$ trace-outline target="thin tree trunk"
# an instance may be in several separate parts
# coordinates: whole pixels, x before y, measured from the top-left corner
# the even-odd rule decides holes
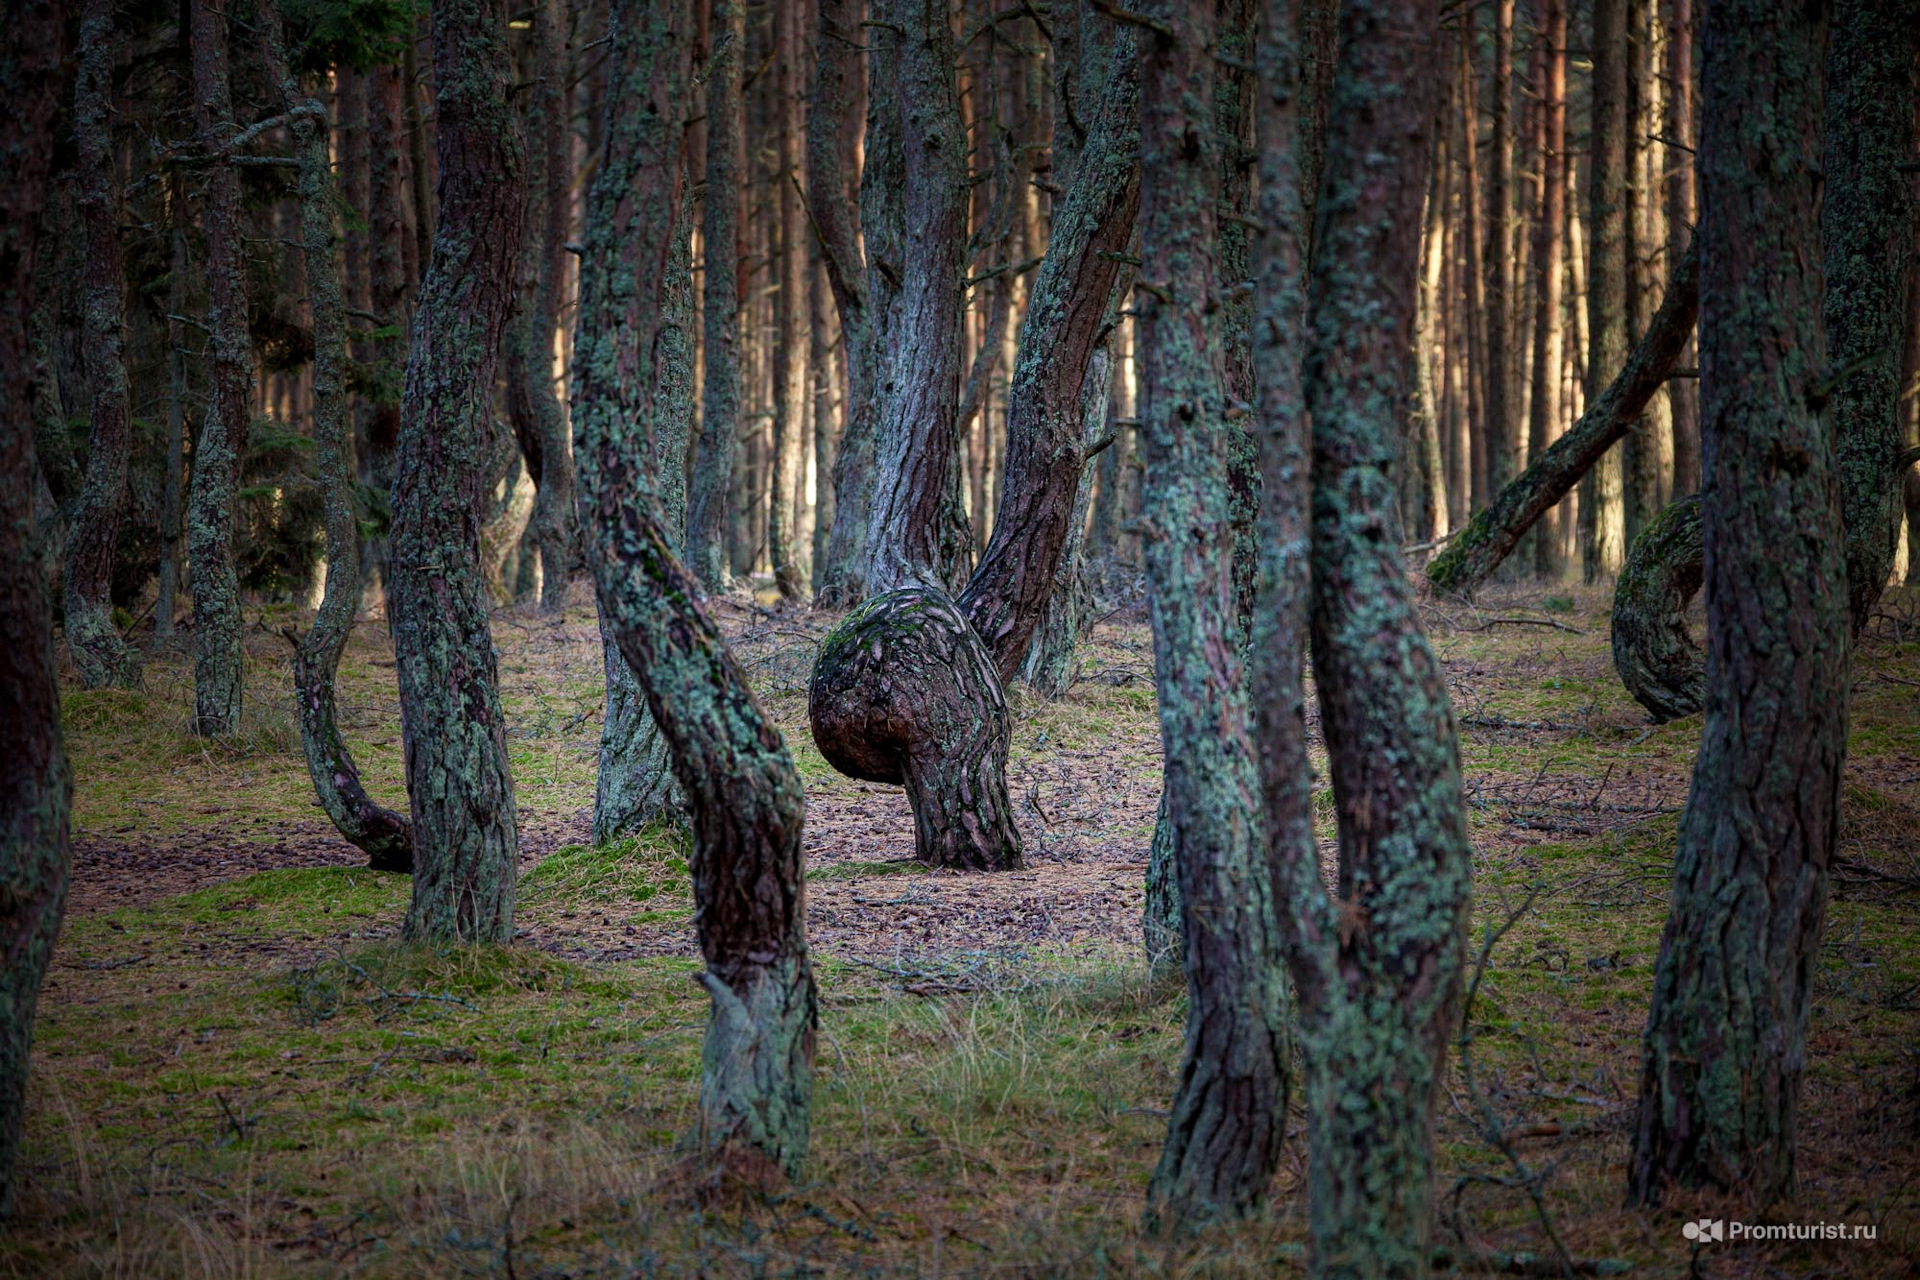
[[[14,1169],[25,1112],[32,1031],[37,1001],[58,932],[70,871],[69,820],[72,780],[62,738],[46,557],[37,543],[34,486],[24,479],[39,473],[33,430],[34,364],[27,325],[37,245],[52,162],[68,44],[63,4],[25,0],[10,7],[0,49],[0,91],[7,109],[8,145],[0,150],[0,287],[9,301],[0,314],[0,467],[10,481],[0,485],[0,702],[0,724],[7,726],[7,750],[0,754],[0,987],[0,1221],[10,1212],[14,1199]]]
[[[692,479],[687,529],[687,563],[710,593],[725,590],[731,578],[726,543],[741,400],[739,234],[740,197],[745,168],[742,75],[745,40],[745,5],[738,0],[711,0],[712,63],[708,74],[704,202],[702,229],[705,260],[703,322],[704,368],[700,441]]]
[[[1908,279],[1916,246],[1915,189],[1910,175],[1915,139],[1914,72],[1920,49],[1920,14],[1909,0],[1837,0],[1829,61],[1823,152],[1822,245],[1826,276],[1823,317],[1833,384],[1828,405],[1837,447],[1853,632],[1856,636],[1872,614],[1891,574],[1902,513],[1901,475],[1893,464],[1905,442],[1898,407]]]
[[[1515,264],[1511,226],[1514,187],[1515,145],[1512,120],[1514,0],[1494,0],[1494,61],[1492,81],[1492,153],[1488,190],[1488,270],[1486,289],[1488,438],[1492,446],[1489,481],[1492,493],[1504,487],[1522,468],[1526,440],[1515,402],[1518,392],[1516,383]]]
[[[168,642],[174,637],[179,582],[187,385],[183,321],[190,267],[184,175],[178,171],[168,176],[167,205],[170,230],[170,258],[165,335],[167,346],[168,393],[167,442],[161,513],[159,568],[155,612],[155,637]]]
[[[432,14],[442,204],[431,261],[421,288],[406,376],[394,478],[390,610],[396,653],[415,854],[413,897],[403,931],[408,939],[505,943],[512,938],[518,824],[480,556],[480,535],[475,508],[482,482],[481,455],[503,327],[512,304],[515,260],[524,212],[523,153],[516,122],[506,99],[508,72],[504,23],[486,0],[441,0]]]
[[[207,246],[206,272],[209,294],[210,390],[205,421],[195,446],[188,516],[189,583],[194,597],[195,701],[193,731],[206,736],[230,735],[239,728],[243,693],[242,616],[233,542],[239,459],[245,447],[251,413],[253,368],[245,286],[237,172],[229,163],[213,163],[205,176],[203,222]],[[196,128],[203,153],[224,159],[235,131],[229,85],[227,0],[190,0]]]
[[[1622,203],[1622,236],[1625,286],[1623,300],[1627,335],[1642,333],[1651,310],[1649,264],[1655,251],[1651,190],[1646,177],[1647,141],[1655,126],[1650,103],[1652,83],[1650,0],[1626,0],[1626,94],[1622,107],[1622,128],[1625,134]],[[1623,484],[1623,545],[1628,547],[1662,511],[1667,451],[1660,439],[1662,426],[1657,395],[1633,430],[1624,438],[1621,449]]]
[[[1213,127],[1215,10],[1210,2],[1178,5],[1162,0],[1151,13],[1164,30],[1144,37],[1141,64],[1141,306],[1147,460],[1144,521],[1153,527],[1146,553],[1165,766],[1165,806],[1183,911],[1189,1006],[1185,1052],[1161,1157],[1147,1191],[1149,1229],[1189,1232],[1214,1219],[1246,1217],[1263,1202],[1284,1139],[1289,1049],[1278,921],[1270,895],[1251,891],[1259,858],[1258,782],[1240,634],[1240,603],[1235,581],[1234,493],[1220,376],[1215,367],[1216,223],[1222,142]]]
[[[796,543],[796,504],[804,477],[801,466],[807,380],[805,339],[803,332],[806,257],[801,239],[803,222],[799,189],[802,123],[799,110],[800,0],[774,5],[774,63],[770,87],[777,160],[772,196],[774,268],[773,406],[769,476],[770,499],[768,549],[777,584],[784,599],[797,599],[810,579],[802,549]]]
[[[1590,49],[1593,71],[1587,199],[1591,257],[1586,293],[1588,328],[1586,399],[1594,402],[1620,369],[1627,356],[1627,245],[1626,241],[1627,167],[1627,0],[1594,0]],[[1615,574],[1624,559],[1624,463],[1620,449],[1608,448],[1582,482],[1579,519],[1583,578],[1592,583]]]
[[[125,291],[120,228],[122,193],[113,126],[113,70],[119,45],[112,0],[83,0],[73,125],[78,149],[79,204],[86,240],[83,355],[91,393],[90,440],[85,485],[73,517],[65,573],[65,633],[83,688],[140,686],[140,656],[124,642],[114,621],[110,587],[126,495],[131,429],[125,346]]]
[[[369,273],[372,310],[388,336],[373,342],[373,354],[385,391],[371,406],[357,462],[361,483],[384,498],[390,511],[394,448],[400,431],[399,386],[403,379],[412,314],[407,256],[411,239],[407,233],[403,203],[403,110],[398,69],[384,66],[369,73]],[[384,533],[370,537],[366,548],[369,576],[378,575],[384,593],[390,585],[391,568],[388,538]]]
[[[1567,0],[1545,0],[1541,39],[1545,42],[1542,105],[1545,143],[1543,148],[1539,216],[1534,228],[1535,316],[1532,355],[1533,386],[1528,425],[1529,462],[1541,459],[1562,433],[1563,411],[1561,385],[1565,335],[1563,312],[1564,234],[1566,196],[1567,50]],[[1532,534],[1532,568],[1537,576],[1551,583],[1565,572],[1559,539],[1550,521],[1543,522]]]
[[[1714,0],[1704,36],[1699,171],[1702,293],[1714,302],[1703,314],[1700,337],[1708,658],[1706,716],[1675,859],[1673,886],[1644,1040],[1642,1085],[1628,1174],[1630,1201],[1657,1204],[1670,1184],[1712,1187],[1763,1202],[1793,1196],[1797,1105],[1830,860],[1837,840],[1848,715],[1850,652],[1844,540],[1831,432],[1816,403],[1831,369],[1818,313],[1824,289],[1819,243],[1822,103],[1828,32],[1822,7],[1780,6],[1765,0]]]
[[[697,1141],[719,1175],[763,1184],[799,1173],[807,1145],[818,1003],[804,933],[802,866],[803,792],[791,758],[700,602],[700,587],[671,551],[676,523],[662,499],[662,481],[683,465],[684,439],[670,439],[692,407],[692,335],[668,333],[691,322],[691,306],[670,299],[665,283],[685,272],[688,217],[681,160],[682,97],[690,75],[686,0],[613,0],[603,152],[589,201],[582,275],[576,414],[582,498],[602,615],[645,690],[648,707],[670,745],[674,772],[691,802],[694,832],[692,870],[699,938],[708,969],[700,976],[713,1001],[704,1047]]]
[[[1473,512],[1483,511],[1494,495],[1493,441],[1488,412],[1488,334],[1482,223],[1485,207],[1479,174],[1477,76],[1473,58],[1473,42],[1469,25],[1463,22],[1459,35],[1460,133],[1462,235],[1465,247],[1461,269],[1464,285],[1462,322],[1467,424],[1471,445],[1470,468]]]
[[[1436,589],[1465,595],[1477,590],[1512,551],[1529,529],[1593,470],[1638,419],[1651,396],[1667,380],[1699,314],[1699,256],[1690,248],[1677,265],[1660,307],[1614,381],[1593,402],[1579,420],[1537,458],[1428,565],[1427,577]]]
[[[1665,189],[1668,262],[1675,261],[1692,237],[1694,220],[1693,89],[1693,0],[1668,0],[1664,128],[1667,161]],[[1697,494],[1700,488],[1700,449],[1697,384],[1691,380],[1677,380],[1667,387],[1672,419],[1674,463],[1673,488],[1678,495]]]
[[[264,65],[280,96],[279,106],[290,117],[297,158],[302,240],[314,340],[313,392],[311,433],[324,510],[327,566],[324,595],[311,629],[294,643],[294,696],[304,754],[320,805],[343,837],[367,854],[372,869],[404,872],[413,869],[411,833],[406,820],[369,798],[337,725],[334,677],[351,632],[360,596],[358,528],[352,499],[346,377],[346,313],[334,251],[333,217],[336,200],[331,176],[328,122],[323,104],[305,95],[287,65],[281,19],[274,0],[255,0],[255,21]]]

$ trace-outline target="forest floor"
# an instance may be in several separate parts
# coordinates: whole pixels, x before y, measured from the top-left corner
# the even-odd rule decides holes
[[[141,693],[68,691],[63,704],[75,776],[75,870],[68,917],[41,1002],[17,1218],[0,1240],[0,1275],[784,1275],[789,1274],[1262,1275],[1298,1269],[1306,1230],[1300,1106],[1269,1216],[1173,1246],[1141,1236],[1137,1221],[1180,1057],[1185,990],[1148,978],[1138,952],[1141,883],[1160,782],[1150,636],[1137,609],[1102,621],[1064,702],[1015,695],[1012,785],[1028,853],[1024,872],[938,875],[917,865],[904,793],[836,776],[809,742],[804,689],[814,646],[833,616],[725,601],[719,612],[765,703],[784,730],[807,786],[808,926],[823,996],[811,1153],[803,1180],[782,1196],[701,1207],[678,1177],[673,1147],[692,1117],[707,999],[698,988],[683,837],[666,828],[604,850],[586,844],[601,712],[601,657],[590,603],[580,591],[563,620],[509,610],[494,622],[524,840],[517,945],[494,951],[413,952],[395,943],[409,882],[367,872],[315,807],[292,721],[282,615],[271,610],[251,632],[246,732],[217,746],[186,733],[192,670],[184,655],[156,655]],[[1766,1221],[1874,1224],[1874,1241],[1692,1244],[1681,1225],[1741,1212],[1710,1197],[1678,1195],[1659,1213],[1622,1209],[1623,1171],[1643,1024],[1699,718],[1651,728],[1611,672],[1604,595],[1509,590],[1426,614],[1454,691],[1477,862],[1474,948],[1485,968],[1452,1057],[1440,1119],[1437,1245],[1460,1271],[1560,1274],[1554,1248],[1646,1276],[1872,1276],[1920,1273],[1920,591],[1891,592],[1858,657],[1841,848],[1818,970],[1800,1122],[1799,1198]],[[377,620],[360,626],[342,671],[342,718],[374,795],[405,808],[391,645]],[[1331,849],[1331,798],[1321,782],[1322,837]]]

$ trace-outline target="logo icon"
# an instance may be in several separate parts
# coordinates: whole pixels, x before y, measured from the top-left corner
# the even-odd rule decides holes
[[[1683,1227],[1683,1235],[1687,1240],[1696,1242],[1723,1241],[1725,1237],[1725,1225],[1723,1220],[1703,1219],[1686,1223]]]

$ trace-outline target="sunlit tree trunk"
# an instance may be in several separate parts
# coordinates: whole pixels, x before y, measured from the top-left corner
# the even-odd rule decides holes
[[[808,1145],[817,1002],[804,931],[801,837],[805,802],[792,760],[700,602],[700,588],[671,550],[677,521],[661,498],[661,482],[683,465],[685,435],[672,422],[690,412],[692,381],[691,306],[670,297],[669,283],[686,278],[687,211],[681,135],[690,65],[686,0],[612,0],[604,143],[587,209],[574,403],[581,493],[602,617],[643,687],[649,710],[670,745],[674,771],[690,802],[694,832],[692,869],[698,934],[707,967],[701,978],[713,1001],[703,1055],[697,1142],[718,1176],[763,1184],[798,1173]]]
[[[1514,0],[1496,0],[1493,6],[1492,133],[1488,189],[1486,306],[1488,439],[1492,447],[1489,479],[1491,492],[1498,492],[1523,466],[1526,442],[1517,408],[1516,361],[1516,265],[1511,226],[1514,187],[1515,146],[1512,116]]]
[[[0,467],[10,482],[0,485],[0,723],[7,725],[8,749],[0,755],[0,1220],[15,1201],[14,1168],[25,1111],[31,1038],[37,1002],[59,927],[70,871],[69,822],[72,782],[62,736],[47,571],[49,559],[38,542],[34,486],[19,479],[39,473],[34,434],[34,365],[27,323],[37,244],[53,156],[68,44],[64,5],[28,0],[10,7],[0,41],[0,100],[6,107],[9,145],[0,150],[0,286],[10,303],[0,309]]]
[[[1625,0],[1594,0],[1590,48],[1593,69],[1589,160],[1586,195],[1590,258],[1586,294],[1588,337],[1585,395],[1588,402],[1596,400],[1624,363],[1627,352],[1627,256],[1626,228],[1628,129],[1626,93],[1628,47]],[[1624,461],[1620,447],[1609,447],[1581,483],[1579,513],[1580,541],[1584,580],[1591,582],[1614,575],[1624,559]]]
[[[1627,1186],[1633,1203],[1656,1204],[1670,1184],[1711,1187],[1762,1202],[1793,1195],[1797,1106],[1830,861],[1837,837],[1848,717],[1850,650],[1844,541],[1831,431],[1816,405],[1830,370],[1819,313],[1824,287],[1820,247],[1821,131],[1828,34],[1824,6],[1779,6],[1767,0],[1713,0],[1704,34],[1699,175],[1703,312],[1699,337],[1708,654],[1706,719],[1676,853],[1669,915],[1656,968]]]
[[[1563,431],[1562,376],[1565,336],[1563,312],[1564,236],[1566,190],[1567,54],[1567,0],[1545,0],[1541,37],[1544,44],[1542,100],[1544,143],[1541,167],[1541,197],[1533,234],[1533,266],[1535,277],[1535,321],[1531,356],[1533,384],[1528,423],[1529,462],[1540,459]],[[1550,520],[1537,525],[1531,537],[1532,569],[1541,579],[1557,580],[1566,570],[1556,532]]]
[[[65,635],[84,688],[140,685],[139,655],[124,642],[113,619],[110,588],[127,487],[131,427],[127,371],[124,355],[125,305],[121,242],[122,193],[113,124],[113,68],[120,45],[111,0],[86,0],[81,9],[80,63],[74,99],[74,131],[78,152],[79,204],[85,235],[83,356],[91,395],[90,441],[85,484],[72,520],[65,575]]]
[[[394,474],[390,613],[396,654],[415,855],[413,895],[403,932],[410,940],[506,942],[512,938],[518,824],[480,556],[481,461],[501,336],[513,300],[516,256],[524,213],[523,157],[519,128],[506,98],[508,74],[504,21],[485,0],[441,0],[432,13],[440,187],[439,222],[413,325]]]

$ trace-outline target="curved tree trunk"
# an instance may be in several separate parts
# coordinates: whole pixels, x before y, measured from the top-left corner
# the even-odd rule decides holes
[[[1412,590],[1392,534],[1395,500],[1389,472],[1409,368],[1419,266],[1420,212],[1431,155],[1433,39],[1440,23],[1434,0],[1349,0],[1343,7],[1302,383],[1311,436],[1312,653],[1339,827],[1338,897],[1330,902],[1304,845],[1309,818],[1297,744],[1288,743],[1285,776],[1269,775],[1270,821],[1293,918],[1287,933],[1301,1006],[1300,1031],[1307,1078],[1312,1266],[1319,1275],[1426,1276],[1430,1260],[1434,1128],[1448,1042],[1456,1030],[1472,874],[1455,733],[1443,672],[1421,628]],[[1299,463],[1276,441],[1270,464],[1287,479],[1288,509],[1275,511],[1269,574],[1298,561]],[[1285,674],[1262,694],[1263,710],[1291,717]],[[1277,646],[1293,639],[1282,624],[1261,659],[1268,672],[1290,659]],[[1287,584],[1269,579],[1284,601]]]
[[[1242,655],[1236,563],[1235,495],[1211,312],[1222,282],[1215,278],[1221,143],[1206,112],[1213,102],[1214,6],[1162,1],[1150,15],[1166,30],[1141,37],[1141,282],[1136,292],[1146,356],[1143,401],[1148,464],[1143,519],[1165,765],[1165,804],[1184,915],[1189,1006],[1185,1050],[1162,1153],[1147,1192],[1148,1228],[1189,1232],[1214,1219],[1244,1217],[1261,1207],[1285,1133],[1289,1047],[1279,925],[1272,896],[1258,889],[1259,783]]]
[[[409,939],[505,943],[512,938],[518,828],[480,553],[481,455],[502,331],[512,302],[515,258],[523,215],[523,158],[518,126],[506,101],[507,65],[503,21],[484,0],[441,0],[432,11],[441,203],[432,259],[421,286],[406,376],[394,478],[390,613],[395,644],[415,853],[413,895],[403,932]]]
[[[1632,1203],[1656,1204],[1670,1185],[1707,1186],[1762,1202],[1793,1196],[1798,1091],[1807,1060],[1806,1032],[1831,860],[1837,839],[1847,730],[1851,654],[1844,541],[1831,429],[1816,405],[1831,370],[1818,311],[1824,289],[1820,250],[1821,132],[1828,31],[1824,7],[1780,6],[1765,0],[1714,0],[1704,31],[1699,169],[1702,294],[1712,300],[1699,332],[1707,625],[1707,703],[1699,751],[1676,849],[1673,884],[1644,1038],[1640,1098],[1627,1174]]]
[[[686,0],[613,0],[604,150],[589,202],[582,270],[575,401],[581,493],[601,614],[645,690],[647,704],[670,746],[674,771],[693,808],[696,919],[713,1006],[705,1043],[697,1141],[720,1174],[762,1184],[799,1171],[807,1146],[818,1005],[805,940],[802,871],[803,792],[789,754],[700,602],[700,586],[674,556],[660,485],[685,454],[662,450],[662,425],[687,413],[691,395],[690,333],[668,342],[668,329],[689,324],[662,288],[686,253],[681,137],[683,97],[690,72]]]
[[[14,1166],[26,1104],[31,1039],[37,1000],[58,932],[70,871],[69,821],[72,781],[63,741],[45,555],[38,544],[33,486],[17,479],[38,474],[31,406],[35,377],[25,301],[32,296],[35,257],[54,149],[67,45],[64,5],[41,0],[12,5],[0,43],[0,98],[7,108],[9,145],[0,150],[0,286],[10,303],[0,310],[0,470],[10,481],[0,485],[0,723],[7,725],[8,749],[0,755],[0,1221],[8,1215],[14,1200]]]
[[[724,591],[731,578],[726,553],[727,528],[741,397],[738,250],[740,201],[745,165],[742,70],[745,54],[745,6],[742,0],[712,0],[711,35],[714,47],[708,79],[703,238],[705,263],[703,293],[704,380],[702,390],[702,422],[687,523],[686,562],[710,592]]]
[[[264,61],[289,116],[297,154],[303,253],[315,344],[312,386],[312,435],[324,509],[327,562],[324,594],[312,628],[296,642],[293,663],[295,700],[303,749],[318,801],[342,836],[368,855],[371,869],[410,872],[413,863],[411,833],[406,819],[369,798],[336,722],[335,676],[354,623],[360,594],[358,526],[353,506],[347,421],[345,309],[334,252],[334,200],[326,113],[322,102],[305,96],[287,68],[281,19],[273,0],[255,0],[256,25]]]
[[[1656,390],[1669,377],[1692,332],[1699,305],[1699,261],[1697,249],[1689,251],[1676,265],[1662,304],[1616,378],[1595,401],[1591,401],[1580,419],[1466,525],[1465,530],[1428,564],[1427,577],[1434,589],[1465,595],[1473,593],[1492,574],[1539,519],[1553,508],[1634,424]]]
[[[113,621],[110,586],[127,485],[131,422],[124,350],[125,308],[120,227],[122,200],[118,155],[114,144],[112,88],[114,64],[119,45],[111,0],[85,0],[81,14],[80,65],[76,80],[74,128],[78,150],[79,204],[85,236],[83,357],[91,393],[91,431],[85,485],[73,518],[65,573],[65,632],[83,687],[140,686],[140,657],[123,641]]]
[[[553,349],[565,292],[572,178],[572,142],[565,102],[565,39],[555,10],[558,0],[537,0],[532,9],[533,75],[520,116],[527,143],[526,211],[519,271],[520,304],[506,334],[507,401],[514,430],[536,492],[528,530],[538,543],[542,573],[541,610],[552,615],[564,612],[575,539],[576,508],[569,434],[561,397],[553,375]]]
[[[1856,636],[1872,613],[1891,574],[1902,509],[1900,474],[1890,465],[1905,443],[1897,412],[1907,285],[1916,243],[1915,189],[1910,174],[1915,134],[1913,72],[1920,49],[1920,15],[1908,0],[1838,0],[1827,67],[1829,80],[1823,135],[1822,247],[1826,274],[1823,321],[1835,383],[1829,403],[1841,486],[1852,624]]]
[[[243,270],[238,178],[231,164],[213,163],[205,177],[203,223],[207,248],[208,317],[210,358],[208,408],[194,451],[188,510],[189,581],[194,603],[195,706],[193,732],[209,736],[228,735],[239,728],[243,693],[242,615],[232,542],[239,463],[248,433],[253,367]],[[189,0],[196,127],[201,150],[208,158],[224,158],[234,133],[228,70],[228,0]]]
[[[1704,561],[1699,497],[1691,496],[1669,506],[1633,543],[1616,587],[1612,606],[1611,645],[1615,669],[1626,687],[1657,725],[1699,712],[1705,702],[1704,656],[1686,626],[1686,610],[1703,585]]]

